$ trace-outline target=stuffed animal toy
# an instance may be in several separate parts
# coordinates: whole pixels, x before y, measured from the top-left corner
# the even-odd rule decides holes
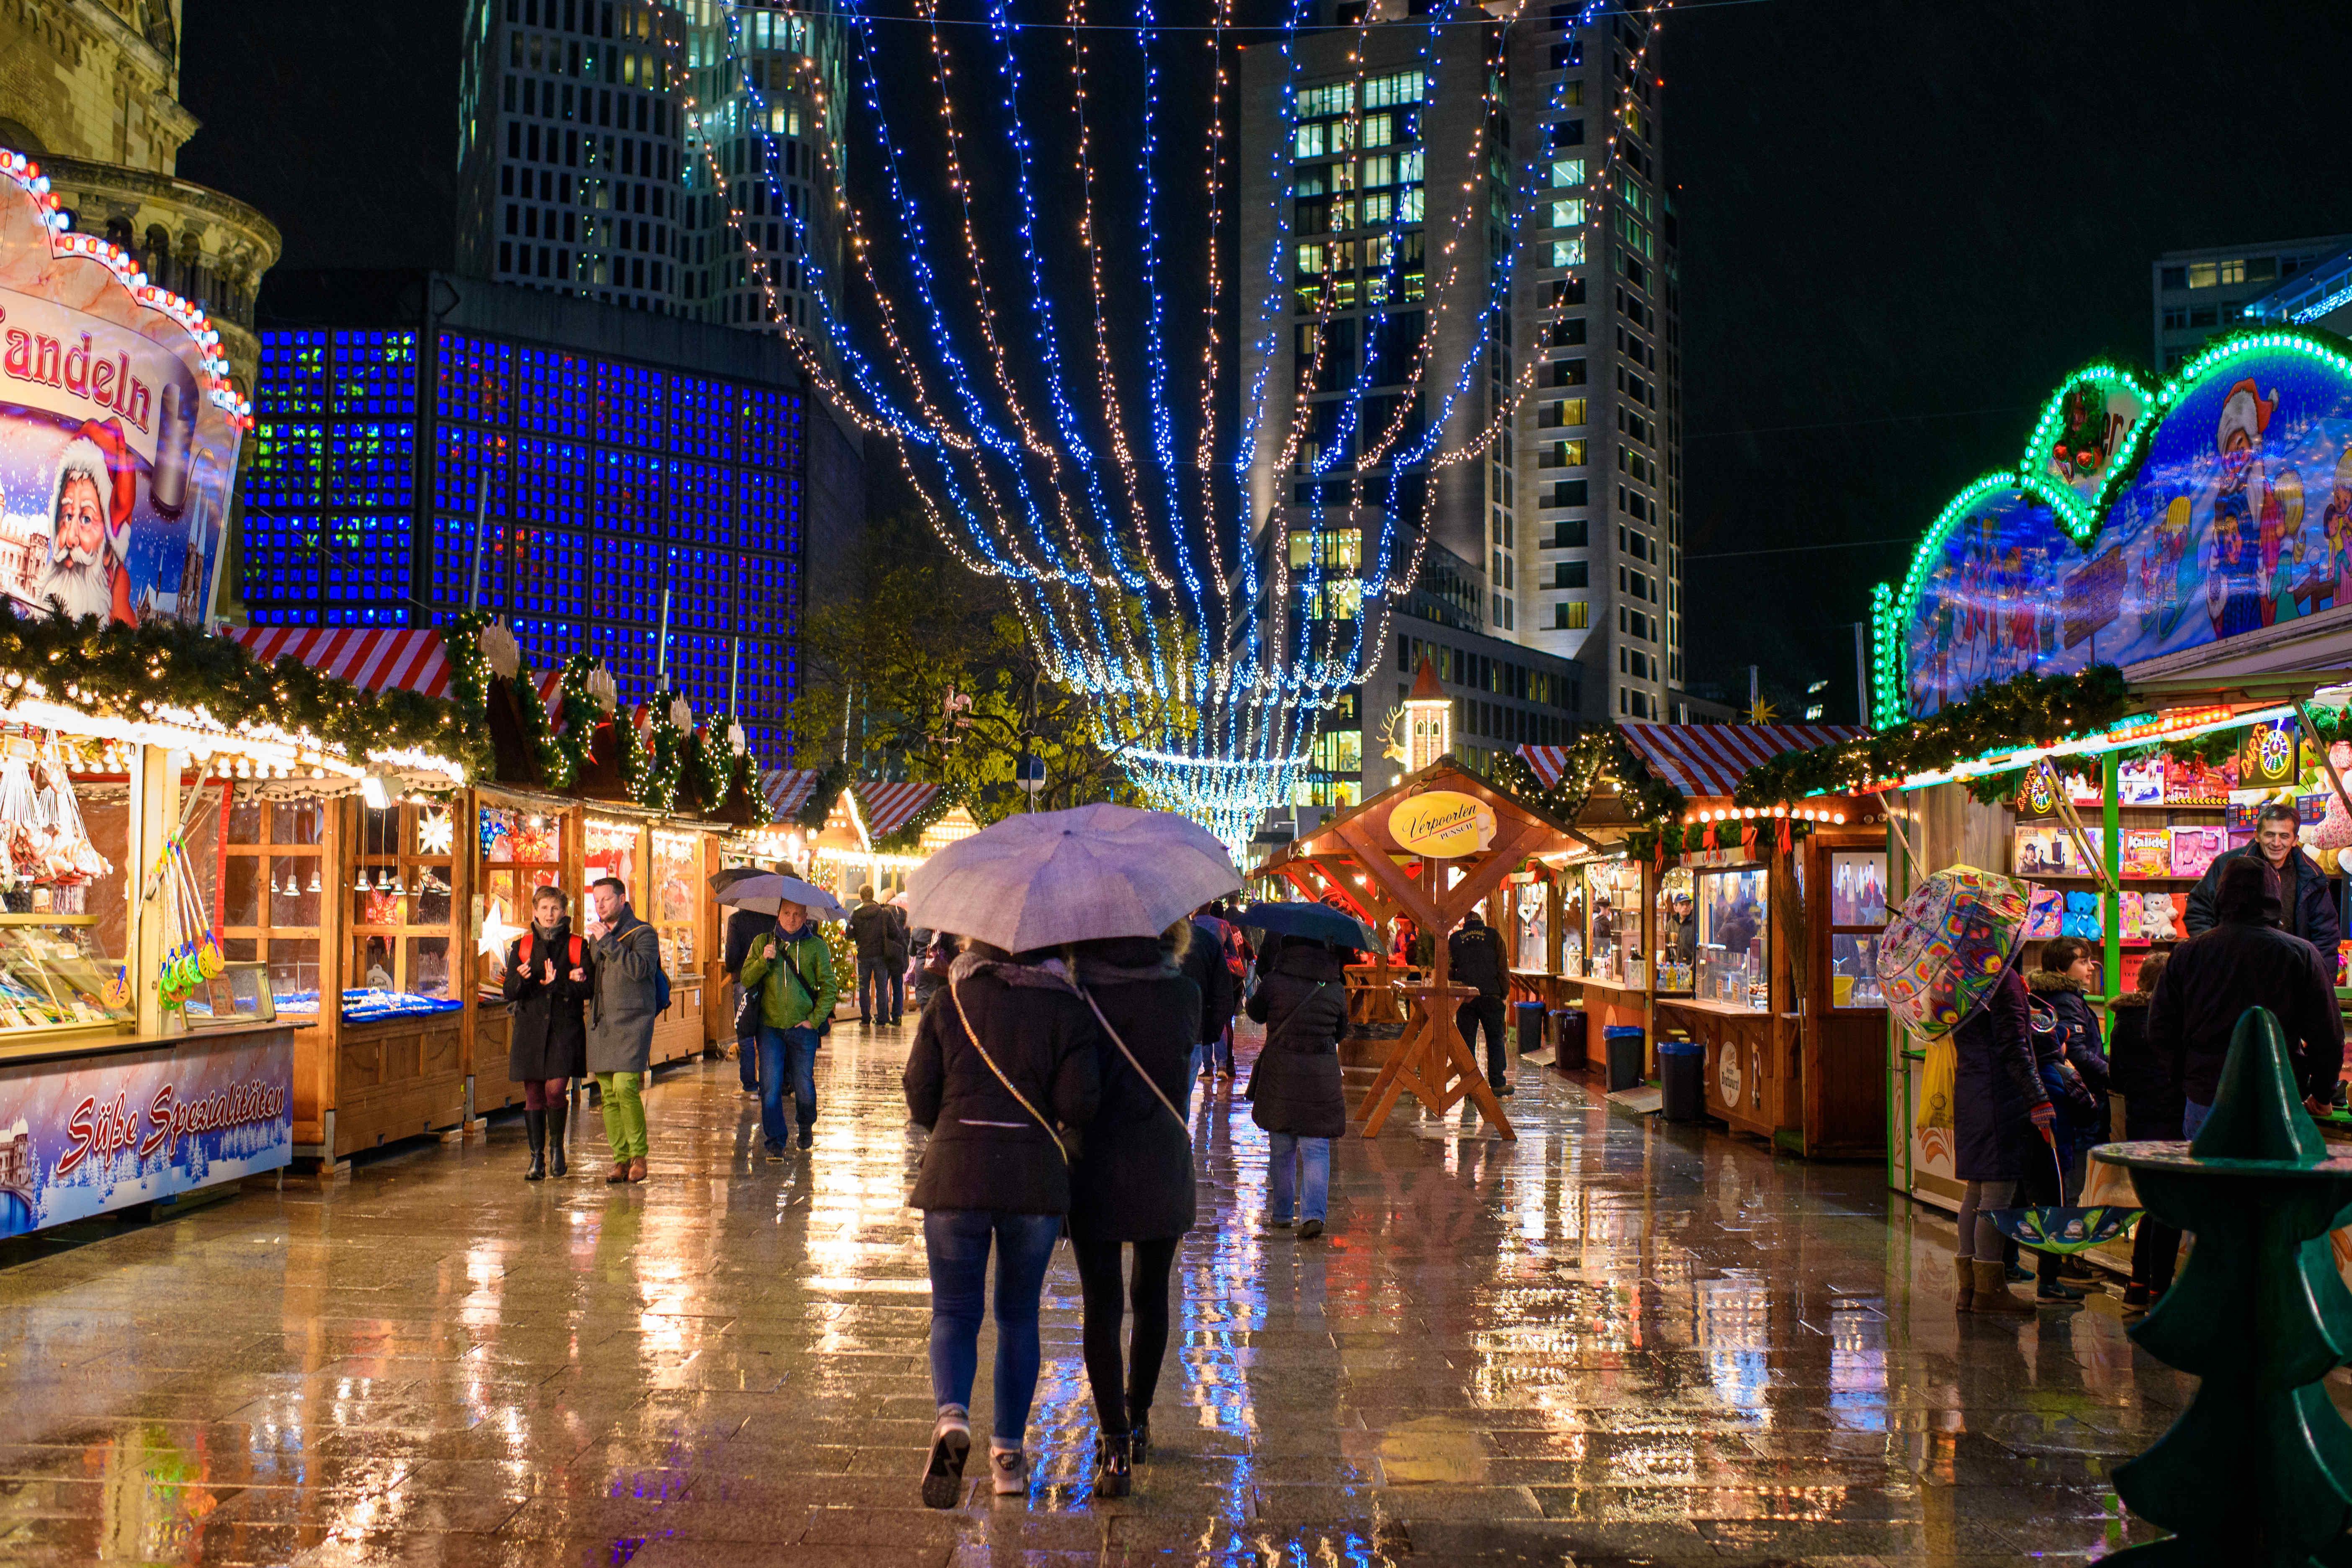
[[[2146,894],[2141,902],[2140,934],[2149,942],[2172,940],[2177,937],[2175,900],[2178,895],[2154,893]]]
[[[2094,941],[2103,938],[2103,925],[2100,915],[2099,899],[2095,893],[2076,891],[2066,894],[2065,912],[2062,920],[2062,934]]]

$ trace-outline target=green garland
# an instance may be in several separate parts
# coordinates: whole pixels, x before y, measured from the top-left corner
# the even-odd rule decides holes
[[[1787,804],[1815,795],[1845,793],[1870,784],[1945,768],[1978,757],[2098,732],[2124,719],[2131,710],[2121,671],[2101,664],[2073,675],[2040,676],[2028,672],[1980,688],[1964,702],[1912,723],[1809,751],[1787,753],[1749,770],[1734,796],[1744,807]]]
[[[1616,780],[1625,813],[1636,822],[1662,822],[1678,819],[1685,808],[1686,799],[1676,785],[1657,776],[1612,723],[1583,729],[1567,748],[1559,784],[1547,787],[1515,751],[1500,758],[1496,780],[1513,794],[1535,805],[1559,820],[1573,824],[1603,773]]]
[[[875,842],[875,848],[880,852],[897,854],[910,853],[918,848],[923,833],[956,806],[964,803],[966,794],[959,784],[941,784],[928,803],[891,834]]]
[[[560,792],[572,788],[582,764],[560,741],[529,666],[520,664],[512,681],[522,742],[544,786]],[[474,721],[487,725],[488,697],[494,673],[481,647],[481,636],[493,620],[486,612],[475,611],[459,614],[442,628],[454,700]],[[581,658],[583,692],[590,661]]]
[[[170,622],[140,626],[9,614],[0,617],[0,671],[14,684],[37,679],[49,698],[95,716],[137,720],[162,704],[205,711],[228,727],[248,721],[314,735],[357,763],[377,750],[415,750],[447,759],[472,774],[488,764],[488,731],[469,722],[456,702],[397,689],[373,693],[287,656],[266,665],[235,638]]]

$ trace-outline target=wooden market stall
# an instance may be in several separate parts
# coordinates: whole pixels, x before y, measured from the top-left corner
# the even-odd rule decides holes
[[[1517,1136],[1459,1033],[1454,1010],[1475,993],[1450,981],[1446,939],[1472,910],[1489,901],[1532,857],[1588,847],[1572,829],[1443,756],[1388,790],[1329,818],[1259,862],[1252,876],[1281,875],[1309,900],[1335,899],[1384,926],[1402,917],[1433,940],[1430,973],[1391,985],[1406,1017],[1402,1037],[1387,1052],[1361,1108],[1366,1138],[1379,1135],[1401,1094],[1409,1090],[1428,1110],[1444,1115],[1467,1097],[1488,1123],[1507,1137]]]

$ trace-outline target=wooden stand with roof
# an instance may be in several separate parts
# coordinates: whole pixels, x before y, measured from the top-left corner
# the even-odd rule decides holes
[[[1507,1139],[1517,1134],[1457,1029],[1454,1008],[1475,993],[1451,982],[1446,939],[1470,911],[1501,887],[1509,874],[1532,856],[1562,849],[1577,837],[1564,825],[1474,774],[1447,756],[1274,853],[1252,875],[1282,875],[1312,900],[1340,891],[1376,919],[1408,918],[1433,938],[1433,969],[1428,983],[1399,988],[1410,1006],[1405,1034],[1381,1070],[1364,1103],[1364,1137],[1378,1137],[1402,1092],[1409,1090],[1431,1111],[1443,1115],[1468,1098],[1486,1122]],[[1484,846],[1454,858],[1418,853],[1398,837],[1391,822],[1399,807],[1436,790],[1468,797],[1494,816],[1494,831]],[[1387,971],[1384,955],[1376,961],[1379,973]]]

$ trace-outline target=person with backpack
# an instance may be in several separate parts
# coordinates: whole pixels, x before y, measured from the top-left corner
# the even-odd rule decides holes
[[[759,1001],[742,983],[740,973],[754,939],[774,930],[774,917],[762,910],[739,907],[729,913],[724,931],[722,970],[735,984],[734,1018],[740,1085],[745,1098],[759,1099]]]
[[[1172,1267],[1182,1237],[1195,1224],[1195,1178],[1188,1120],[1177,1102],[1189,1091],[1199,993],[1180,964],[1193,927],[1181,920],[1160,938],[1118,938],[1081,943],[1074,950],[1079,987],[1103,1033],[1097,1055],[1101,1088],[1097,1109],[1073,1163],[1073,1202],[1068,1224],[1083,1296],[1082,1350],[1099,1421],[1093,1489],[1098,1497],[1128,1495],[1132,1468],[1150,1458],[1149,1417],[1170,1335]],[[1121,1322],[1131,1310],[1133,1328],[1127,1356],[1120,1354]]]
[[[812,1148],[816,1111],[814,1061],[824,1030],[829,1026],[839,989],[827,947],[803,905],[786,901],[780,905],[772,930],[752,941],[742,967],[742,985],[757,999],[761,1120],[766,1161],[778,1164],[785,1159],[782,1098],[788,1071],[798,1122],[798,1148]]]
[[[606,1184],[642,1183],[647,1179],[648,1138],[641,1089],[649,1074],[651,1041],[656,1024],[670,1005],[670,989],[655,928],[634,915],[622,879],[607,876],[591,884],[594,915],[586,929],[593,982],[586,1046],[587,1067],[599,1085],[604,1124],[615,1161]]]
[[[1272,947],[1261,982],[1246,1005],[1249,1018],[1267,1026],[1248,1089],[1254,1122],[1269,1134],[1268,1225],[1279,1229],[1290,1226],[1297,1192],[1297,1233],[1302,1240],[1320,1236],[1326,1217],[1332,1141],[1346,1136],[1348,1117],[1338,1047],[1349,1027],[1342,952],[1315,940],[1291,937]]]
[[[1458,1005],[1455,1023],[1465,1045],[1475,1056],[1477,1034],[1482,1026],[1486,1032],[1487,1085],[1498,1098],[1514,1093],[1506,1078],[1507,1050],[1504,1036],[1507,1016],[1507,970],[1501,939],[1475,910],[1465,917],[1464,924],[1448,938],[1449,973],[1453,982],[1475,988],[1478,995]]]
[[[996,1252],[994,1415],[989,1462],[993,1493],[1018,1497],[1029,1489],[1024,1439],[1041,1363],[1039,1321],[1044,1279],[1072,1203],[1071,1145],[1095,1113],[1100,1094],[1097,1023],[1072,986],[1067,963],[1050,950],[1015,955],[975,941],[952,965],[946,1001],[922,1014],[902,1078],[911,1119],[929,1132],[909,1205],[922,1211],[931,1301],[929,1359],[937,1415],[920,1493],[927,1507],[954,1508],[972,1439],[969,1414],[992,1249]]]
[[[585,1075],[586,1005],[594,987],[591,962],[581,937],[569,931],[566,899],[558,888],[541,886],[532,893],[532,927],[507,947],[501,989],[509,1015],[509,1079],[522,1085],[530,1162],[525,1179],[532,1182],[569,1173],[564,1147],[569,1079]]]

